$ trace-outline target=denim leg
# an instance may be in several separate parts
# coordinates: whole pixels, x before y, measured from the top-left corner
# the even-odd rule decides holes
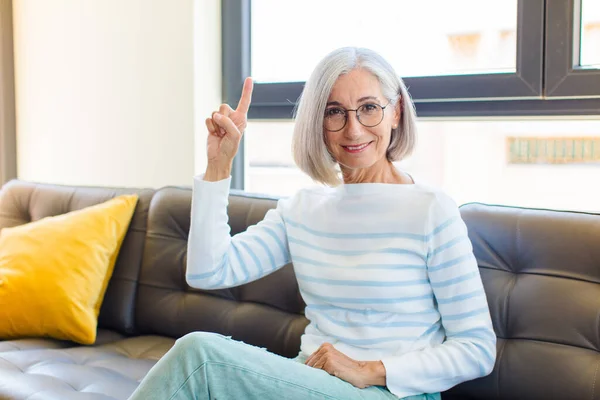
[[[265,350],[214,333],[196,332],[180,338],[175,345],[150,371],[129,400],[173,400],[204,399],[208,400],[247,399],[271,400],[284,398],[289,400],[332,399],[359,399],[388,400],[398,398],[384,388],[375,386],[364,389],[360,389],[319,369],[309,367],[300,362],[276,355]],[[411,396],[411,400],[439,399],[438,395]]]

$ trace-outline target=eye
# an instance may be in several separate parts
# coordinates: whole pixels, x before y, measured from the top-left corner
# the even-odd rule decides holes
[[[367,103],[361,106],[361,107],[364,111],[369,112],[376,112],[379,107],[377,104]]]
[[[329,117],[342,116],[345,114],[344,110],[340,108],[336,107],[330,107],[332,108],[327,108],[325,111],[325,117]]]

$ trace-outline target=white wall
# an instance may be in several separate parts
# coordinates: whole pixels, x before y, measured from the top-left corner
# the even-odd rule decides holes
[[[205,119],[211,116],[213,111],[217,111],[222,100],[221,87],[222,82],[221,43],[221,0],[195,0],[194,49],[195,78],[194,91],[195,103],[194,107],[195,123],[195,159],[194,174],[205,172],[207,162],[206,149],[207,132],[205,123]]]
[[[195,170],[194,153],[204,154],[204,139],[196,147],[194,120],[194,94],[199,95],[196,112],[206,113],[206,99],[218,101],[220,90],[220,66],[215,65],[220,58],[220,0],[42,0],[20,0],[13,2],[16,82],[18,175],[20,179],[69,184],[135,186],[189,185]]]

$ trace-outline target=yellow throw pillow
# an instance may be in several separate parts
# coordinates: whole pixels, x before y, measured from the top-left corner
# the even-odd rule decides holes
[[[49,217],[23,225],[0,230],[0,340],[24,337],[49,337],[77,342],[83,344],[91,344],[95,342],[98,315],[122,242],[127,231],[138,200],[138,195],[122,195],[100,204],[54,217]]]

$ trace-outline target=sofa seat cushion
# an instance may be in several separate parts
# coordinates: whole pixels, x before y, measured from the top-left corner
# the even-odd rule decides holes
[[[27,338],[21,339],[0,341],[0,353],[9,351],[22,350],[47,349],[59,349],[79,346],[79,344],[69,341],[46,338]],[[95,346],[101,345],[117,341],[123,339],[123,335],[114,331],[106,329],[98,329],[96,336]]]
[[[81,399],[92,400],[127,399],[150,369],[175,343],[175,339],[157,336],[139,336],[97,346],[81,346],[66,348],[17,350],[0,353],[0,399],[57,400],[72,400]]]

